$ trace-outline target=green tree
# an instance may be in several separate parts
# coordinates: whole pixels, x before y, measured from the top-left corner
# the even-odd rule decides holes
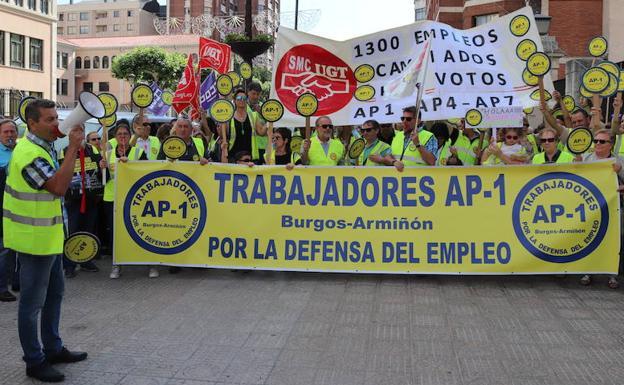
[[[178,82],[181,77],[187,61],[183,54],[175,52],[170,52],[158,47],[138,47],[122,55],[116,57],[112,64],[111,70],[114,78],[137,82],[141,81],[148,82],[154,80],[163,88],[175,89]]]

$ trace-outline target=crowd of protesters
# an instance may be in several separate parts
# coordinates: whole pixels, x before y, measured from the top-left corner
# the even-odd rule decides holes
[[[304,128],[277,127],[267,138],[267,126],[260,113],[260,85],[252,82],[246,90],[238,89],[233,92],[235,111],[230,122],[220,126],[203,112],[197,122],[181,116],[157,127],[142,113],[136,115],[132,122],[121,120],[110,130],[108,143],[103,143],[102,131],[91,131],[86,137],[84,174],[77,161],[69,190],[65,197],[68,234],[83,231],[95,234],[102,240],[102,255],[112,255],[112,246],[115,165],[117,161],[163,160],[167,158],[160,144],[173,134],[187,143],[186,151],[179,160],[204,164],[223,161],[251,167],[264,164],[283,165],[290,169],[301,165],[322,166],[336,166],[393,167],[400,172],[410,166],[474,166],[584,162],[612,158],[620,185],[624,185],[624,150],[621,139],[624,132],[624,122],[620,121],[621,95],[613,103],[613,119],[603,122],[599,98],[579,101],[580,107],[571,112],[565,111],[559,92],[553,92],[554,106],[541,99],[540,109],[544,117],[544,123],[532,128],[525,117],[522,127],[504,127],[482,131],[466,126],[463,119],[423,123],[415,106],[404,107],[400,120],[393,124],[382,124],[370,119],[359,126],[334,126],[329,116],[317,116],[309,138],[305,137]],[[19,265],[14,252],[0,245],[0,301],[13,301],[17,298],[9,289],[9,281],[14,292],[19,291]],[[0,120],[0,183],[3,187],[12,150],[18,138],[17,126],[12,119]],[[591,128],[594,137],[592,148],[583,155],[572,155],[564,145],[570,130],[579,127]],[[63,265],[65,278],[74,278],[78,272],[99,272],[98,261],[78,264],[64,258]],[[359,137],[364,140],[364,149],[353,160],[349,155],[349,148]],[[121,274],[120,266],[112,265],[110,279],[118,279]],[[159,276],[159,270],[153,265],[147,274],[151,279]],[[607,281],[610,288],[618,288],[618,279],[614,276]],[[591,276],[585,275],[580,282],[585,285],[591,284]],[[57,158],[62,164],[66,152],[61,150]],[[169,273],[178,273],[180,268],[170,266]],[[225,132],[225,138],[220,137],[219,132]]]

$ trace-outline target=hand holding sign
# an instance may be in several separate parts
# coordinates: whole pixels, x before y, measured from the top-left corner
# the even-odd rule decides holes
[[[274,99],[269,99],[262,105],[261,110],[261,114],[264,120],[268,122],[267,133],[268,139],[266,149],[266,156],[268,164],[272,164],[272,160],[271,153],[273,149],[272,143],[273,131],[273,123],[278,120],[283,116],[284,112],[284,108],[282,104],[278,100]]]
[[[310,116],[314,115],[318,108],[318,101],[315,95],[310,93],[305,93],[300,96],[297,100],[296,105],[296,109],[298,113],[306,118],[305,139],[309,141],[311,128],[310,125]]]

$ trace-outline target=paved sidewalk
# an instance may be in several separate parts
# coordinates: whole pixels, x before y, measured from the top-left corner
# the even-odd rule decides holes
[[[177,275],[169,275],[163,267],[159,279],[148,279],[146,267],[125,267],[120,280],[108,280],[109,261],[97,261],[103,271],[95,274],[83,272],[67,283],[61,332],[68,347],[90,352],[88,361],[59,367],[67,374],[66,384],[86,385],[141,384],[167,385],[248,384],[296,385],[313,384],[337,385],[466,384],[545,384],[624,384],[624,290],[608,290],[604,276],[590,288],[577,286],[578,277],[433,277],[261,272],[186,269]],[[0,303],[0,383],[13,385],[37,383],[26,378],[16,329],[17,304]]]

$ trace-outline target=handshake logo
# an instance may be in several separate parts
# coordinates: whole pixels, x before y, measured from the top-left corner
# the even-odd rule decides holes
[[[335,94],[345,94],[349,92],[349,80],[332,78],[312,72],[308,71],[298,74],[282,73],[282,89],[291,90],[297,97],[304,93],[311,93],[315,95],[320,102],[330,97]]]
[[[289,111],[296,113],[295,105],[298,97],[305,93],[314,94],[319,102],[319,106],[316,115],[327,115],[335,112],[346,106],[352,99],[357,83],[352,70],[347,63],[332,53],[321,47],[311,44],[305,44],[293,47],[284,54],[277,65],[275,77],[276,83],[275,87],[277,95]]]

